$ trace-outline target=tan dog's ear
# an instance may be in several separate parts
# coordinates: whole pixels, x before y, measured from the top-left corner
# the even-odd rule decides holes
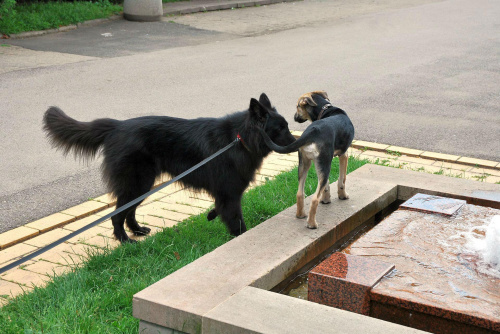
[[[302,99],[300,104],[303,105],[308,104],[312,106],[317,106],[317,105],[311,97],[307,96]]]
[[[318,92],[314,92],[317,94],[324,98],[324,99],[329,100],[328,96],[326,92],[327,91],[316,91]]]

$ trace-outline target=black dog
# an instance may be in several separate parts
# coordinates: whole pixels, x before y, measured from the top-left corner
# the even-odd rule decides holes
[[[189,120],[164,116],[152,116],[135,118],[122,121],[111,119],[98,119],[91,122],[79,122],[69,117],[56,107],[52,107],[47,110],[44,117],[44,127],[53,145],[63,150],[65,154],[71,151],[80,156],[93,157],[101,150],[104,157],[103,164],[103,176],[110,190],[117,199],[117,208],[149,191],[160,174],[165,173],[175,176],[183,172],[232,142],[239,132],[242,139],[237,145],[180,180],[186,186],[196,190],[204,189],[215,198],[215,208],[209,214],[209,221],[219,215],[231,234],[236,236],[246,231],[241,210],[241,202],[242,194],[253,179],[263,160],[271,151],[264,142],[258,130],[263,127],[271,139],[281,145],[287,145],[295,141],[284,118],[278,114],[266,95],[262,94],[259,100],[251,99],[249,109],[219,118],[201,118]],[[135,235],[144,235],[149,233],[151,229],[138,224],[135,217],[136,205],[112,217],[115,237],[122,242],[131,242],[124,229],[124,221]]]
[[[279,153],[287,153],[299,151],[299,186],[297,194],[297,218],[306,218],[304,207],[304,189],[306,177],[312,161],[314,160],[318,178],[318,186],[312,200],[308,218],[307,227],[313,229],[317,228],[316,213],[320,198],[322,203],[330,203],[329,175],[331,167],[331,163],[334,156],[339,156],[340,173],[338,183],[338,196],[341,200],[350,198],[345,190],[348,156],[347,150],[351,144],[354,136],[354,128],[345,111],[331,105],[326,92],[322,91],[316,91],[302,95],[299,99],[296,112],[294,118],[296,122],[302,123],[308,120],[312,122],[297,141],[285,147],[276,145],[270,137],[261,129],[265,141],[270,148]]]

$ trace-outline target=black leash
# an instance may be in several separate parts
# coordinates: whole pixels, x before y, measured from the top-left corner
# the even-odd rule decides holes
[[[114,211],[83,227],[34,252],[20,259],[1,268],[0,269],[0,274],[1,274],[30,260],[59,245],[64,242],[89,229],[99,224],[117,214],[140,202],[152,194],[172,184],[202,166],[231,148],[242,139],[238,134],[237,138],[232,142],[212,155],[174,178],[166,183],[152,190],[122,206]]]

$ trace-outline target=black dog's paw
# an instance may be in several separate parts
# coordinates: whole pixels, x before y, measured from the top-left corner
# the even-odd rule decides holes
[[[134,235],[139,236],[146,235],[150,233],[151,231],[151,229],[147,227],[143,226],[141,227],[139,227],[139,229],[133,231]]]
[[[115,234],[116,239],[122,243],[122,244],[129,243],[135,243],[138,241],[130,239],[126,233],[123,233],[118,236]]]
[[[238,236],[246,232],[247,230],[246,226],[244,224],[239,227],[235,229],[232,229],[229,231],[232,236]]]
[[[208,214],[207,213],[207,217],[208,221],[210,221],[214,220],[217,216],[218,214],[215,208],[211,210],[210,210]]]

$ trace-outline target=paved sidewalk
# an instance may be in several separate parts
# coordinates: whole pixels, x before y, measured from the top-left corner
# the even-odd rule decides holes
[[[287,2],[301,1],[299,0],[190,0],[188,1],[172,2],[163,4],[163,14],[165,17],[179,15],[221,10],[229,10],[233,9],[268,5]],[[31,31],[15,34],[8,36],[11,39],[16,39],[34,37],[53,33],[70,31],[75,29],[97,25],[108,22],[122,19],[124,15],[120,14],[121,15],[114,15],[108,18],[91,20],[67,26],[62,26],[58,28],[39,31]],[[0,34],[0,39],[3,37]]]
[[[163,9],[164,15],[172,15],[189,14],[199,12],[233,9],[274,4],[284,2],[292,2],[298,0],[192,0],[188,1],[184,1],[171,3],[163,3]]]
[[[42,286],[54,276],[70,271],[84,261],[88,250],[94,251],[117,247],[120,243],[113,238],[111,221],[108,220],[75,237],[19,267],[0,275],[0,305],[7,303],[9,299],[23,292],[32,290],[34,286]],[[500,183],[500,163],[496,162],[422,151],[356,140],[349,151],[350,155],[373,162],[399,168],[463,178],[492,183]],[[4,266],[90,223],[114,210],[114,201],[108,194],[102,196],[7,232],[0,235],[0,266]],[[174,184],[147,198],[137,211],[138,220],[152,229],[152,234],[164,228],[173,226],[191,216],[202,213],[214,204],[210,196],[181,189]],[[290,170],[298,164],[297,153],[285,155],[272,153],[264,162],[252,187],[262,184],[282,172]],[[159,183],[166,182],[169,178],[163,178]],[[301,132],[294,132],[295,136],[300,136]],[[145,237],[133,237],[139,239]]]

